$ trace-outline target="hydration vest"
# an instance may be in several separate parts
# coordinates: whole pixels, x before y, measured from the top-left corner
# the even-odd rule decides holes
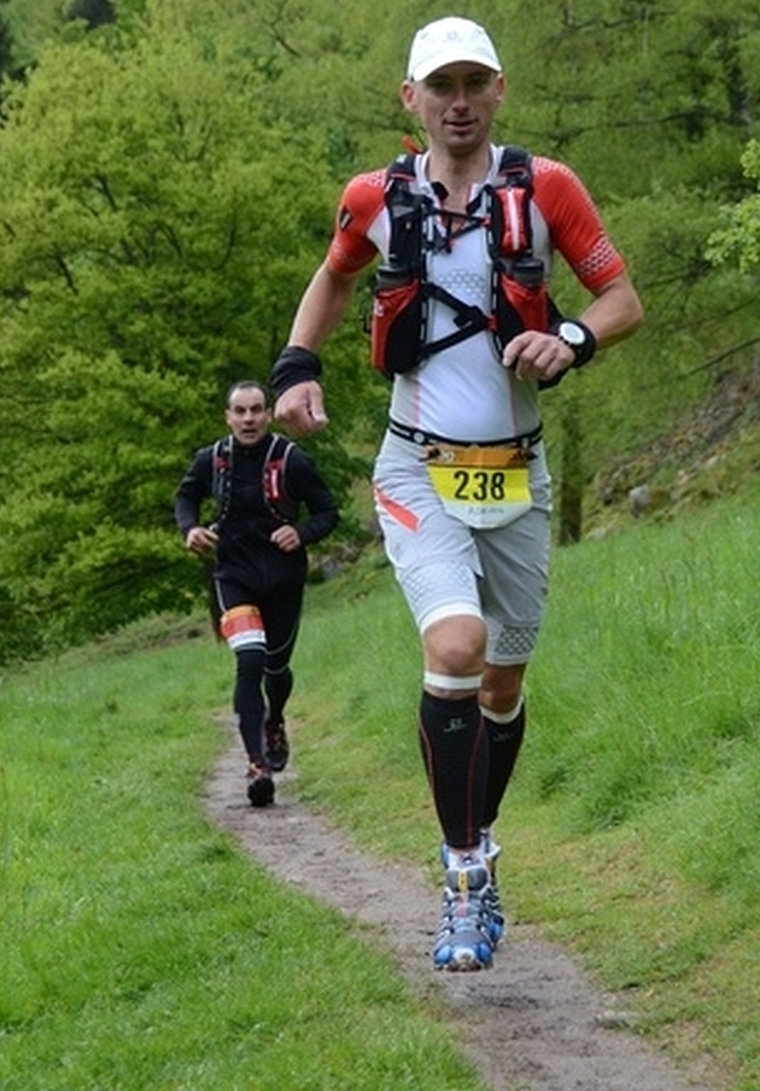
[[[410,371],[432,355],[485,330],[491,335],[499,357],[510,339],[527,329],[546,331],[561,315],[549,297],[543,261],[534,255],[531,210],[533,180],[530,154],[519,146],[507,145],[502,150],[495,182],[486,184],[486,216],[451,213],[452,223],[458,219],[461,225],[442,238],[435,233],[435,220],[447,212],[437,209],[431,197],[412,191],[415,178],[415,154],[400,155],[386,170],[385,201],[390,220],[389,258],[376,272],[373,290],[373,306],[370,326],[372,365],[388,378]],[[467,304],[427,278],[427,253],[445,248],[461,234],[480,228],[486,230],[491,272],[489,313],[474,305]],[[427,340],[431,298],[453,310],[455,330],[441,339]]]
[[[270,512],[283,522],[294,522],[297,517],[299,506],[297,502],[288,496],[285,486],[285,472],[289,455],[294,446],[293,442],[278,434],[273,434],[264,460],[262,475],[262,496]],[[233,437],[229,435],[215,442],[212,452],[212,495],[218,506],[217,516],[213,527],[217,532],[228,516],[231,504],[233,461]]]

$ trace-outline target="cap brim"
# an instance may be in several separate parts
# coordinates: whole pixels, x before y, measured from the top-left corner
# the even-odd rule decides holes
[[[482,54],[470,53],[463,53],[459,51],[456,55],[442,59],[438,57],[419,63],[409,75],[409,79],[416,81],[424,80],[434,72],[449,65],[459,63],[472,63],[497,73],[501,72],[501,66],[496,62],[485,59]]]

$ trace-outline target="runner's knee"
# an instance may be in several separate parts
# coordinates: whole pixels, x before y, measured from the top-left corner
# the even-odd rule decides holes
[[[485,625],[480,617],[458,614],[441,618],[427,627],[423,634],[423,641],[426,671],[442,676],[469,678],[479,677],[483,669],[486,638]]]
[[[522,689],[522,681],[526,665],[520,664],[505,666],[495,666],[491,664],[487,664],[483,674],[483,679],[481,689],[481,705],[486,709],[500,714],[509,713],[519,705]]]

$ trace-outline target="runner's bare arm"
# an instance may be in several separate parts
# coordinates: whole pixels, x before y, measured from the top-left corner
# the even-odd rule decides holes
[[[335,330],[345,313],[356,285],[358,275],[348,276],[337,272],[325,261],[317,270],[303,296],[294,320],[289,339],[289,345],[296,346],[316,354],[330,334]],[[276,399],[274,417],[295,435],[307,435],[324,427],[329,422],[325,412],[322,388],[316,379],[307,379],[289,387]]]
[[[579,317],[591,329],[595,336],[599,348],[606,347],[632,334],[643,322],[643,307],[627,273],[622,273],[613,279],[600,290],[584,313]]]

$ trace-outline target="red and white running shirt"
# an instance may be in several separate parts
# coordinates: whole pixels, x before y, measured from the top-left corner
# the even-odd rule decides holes
[[[504,439],[531,431],[540,422],[537,384],[515,380],[513,372],[502,367],[490,334],[483,332],[431,356],[415,369],[394,379],[390,413],[394,421],[445,437],[472,442]],[[625,270],[625,263],[608,238],[588,191],[568,166],[542,157],[532,158],[534,192],[532,204],[533,248],[550,278],[554,251],[560,252],[584,287],[594,294]],[[353,276],[380,255],[386,259],[391,226],[384,199],[385,169],[354,176],[343,192],[328,253],[328,264],[339,273]],[[465,232],[453,240],[449,249],[427,253],[428,278],[467,304],[477,305],[487,314],[491,307],[490,264],[485,228]],[[454,331],[452,309],[432,299],[430,314],[430,340],[436,340]],[[492,147],[490,176],[471,189],[469,203],[476,216],[488,212],[484,184],[495,183],[501,148]],[[428,153],[417,156],[415,188],[440,204],[427,178]]]

